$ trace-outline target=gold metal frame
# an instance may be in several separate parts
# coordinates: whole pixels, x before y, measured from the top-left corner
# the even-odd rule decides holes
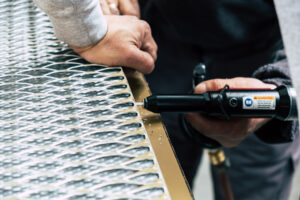
[[[160,168],[168,189],[170,196],[172,200],[188,200],[193,199],[192,193],[185,178],[177,160],[172,146],[171,146],[169,138],[160,118],[160,115],[145,110],[141,105],[138,109],[141,116],[149,138],[151,142],[154,152],[159,164]],[[133,73],[134,74],[127,75],[127,78],[136,102],[140,102],[146,97],[152,94],[151,93],[147,83],[143,75],[137,72]]]

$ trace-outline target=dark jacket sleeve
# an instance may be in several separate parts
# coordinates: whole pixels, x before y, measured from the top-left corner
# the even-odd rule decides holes
[[[299,134],[298,129],[298,120],[292,121],[281,121],[276,119],[272,119],[271,121],[255,132],[256,136],[266,143],[281,143],[293,141],[295,137]],[[289,70],[288,63],[284,50],[279,50],[276,54],[274,62],[271,64],[266,65],[259,68],[254,72],[253,76],[258,79],[262,80],[264,82],[274,84],[278,86],[283,85],[290,86],[292,85],[291,78]]]

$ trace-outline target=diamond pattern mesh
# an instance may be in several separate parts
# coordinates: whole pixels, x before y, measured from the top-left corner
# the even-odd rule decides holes
[[[36,8],[31,0],[0,0],[0,140],[0,199],[121,199],[168,199],[169,195],[146,133],[136,108],[127,82],[121,68],[108,68],[87,63],[71,51],[54,37],[52,28],[47,16]]]

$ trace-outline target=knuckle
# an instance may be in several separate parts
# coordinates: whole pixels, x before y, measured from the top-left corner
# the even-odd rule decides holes
[[[144,73],[146,74],[150,74],[154,69],[154,60],[153,59],[149,59],[149,61],[147,61],[147,63],[145,65]]]
[[[150,31],[151,30],[150,26],[146,21],[142,20],[140,20],[141,24],[142,25],[145,30],[146,28],[146,31]]]
[[[158,47],[156,43],[154,42],[153,46],[155,53],[156,55],[157,53]]]
[[[226,79],[225,81],[222,79],[218,79],[217,83],[216,87],[217,85],[217,89],[220,89],[224,87],[226,83]]]
[[[122,15],[122,18],[131,23],[135,23],[136,25],[137,21],[140,21],[136,16],[132,15]]]
[[[127,61],[131,61],[134,57],[134,52],[131,48],[127,48],[122,54],[124,59]]]
[[[127,18],[133,21],[135,21],[139,20],[136,16],[132,15],[126,15]]]
[[[224,87],[225,84],[223,83],[222,79],[215,79],[211,81],[209,85],[210,85],[210,90],[217,90],[223,87]]]

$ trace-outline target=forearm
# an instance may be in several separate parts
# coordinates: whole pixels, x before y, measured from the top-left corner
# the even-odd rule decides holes
[[[57,38],[65,42],[70,45],[80,47],[85,47],[96,43],[104,37],[107,31],[107,24],[104,16],[103,16],[99,1],[97,0],[34,0],[37,6],[46,12],[50,19],[53,25]]]
[[[278,86],[283,85],[291,86],[292,85],[290,73],[287,60],[284,52],[285,51],[281,50],[277,52],[277,56],[273,63],[263,66],[254,72],[253,76],[263,81],[264,82],[273,84]],[[262,127],[255,133],[259,138],[265,142],[270,143],[279,143],[293,141],[297,134],[299,134],[298,129],[298,121],[292,121],[286,122],[274,119]]]
[[[268,64],[259,68],[254,72],[253,76],[258,79],[262,80],[263,82],[275,84],[276,86],[283,85],[291,86],[292,84],[288,63],[284,50],[278,50],[276,54],[276,58],[274,59],[273,63]]]

